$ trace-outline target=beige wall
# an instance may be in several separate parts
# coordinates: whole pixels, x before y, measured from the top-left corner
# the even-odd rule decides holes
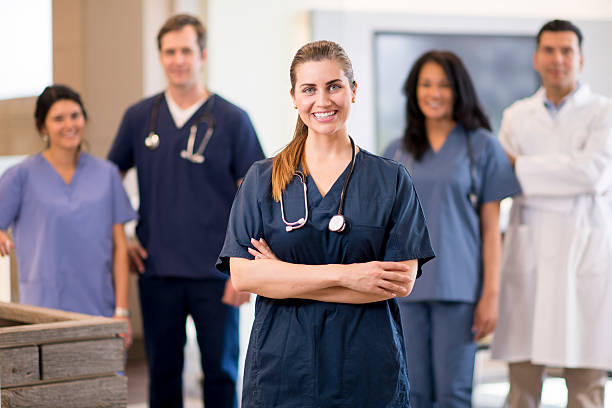
[[[27,154],[42,149],[42,143],[35,129],[33,117],[35,98],[16,98],[18,99],[0,100],[0,155],[16,155]]]

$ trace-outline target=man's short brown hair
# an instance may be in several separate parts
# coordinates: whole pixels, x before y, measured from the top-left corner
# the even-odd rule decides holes
[[[194,16],[186,14],[178,14],[169,18],[164,24],[159,31],[157,37],[158,49],[161,50],[161,40],[163,36],[169,32],[181,30],[184,26],[190,25],[195,29],[197,37],[197,41],[201,52],[206,48],[206,31],[200,20]]]

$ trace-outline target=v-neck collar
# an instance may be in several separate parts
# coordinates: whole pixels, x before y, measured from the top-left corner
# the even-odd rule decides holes
[[[336,201],[332,198],[327,198],[330,196],[339,198],[345,178],[348,174],[351,165],[350,161],[341,174],[336,179],[325,195],[322,195],[314,179],[309,172],[307,176],[308,201],[312,208],[314,208],[320,205],[325,201],[329,201],[333,202]],[[362,150],[360,147],[355,156],[355,167],[356,167]],[[302,171],[301,163],[298,170]]]
[[[459,131],[460,124],[456,122],[456,124],[448,134],[441,147],[440,147],[436,152],[431,145],[428,140],[429,149],[430,153],[431,151],[433,157],[437,157],[440,156],[443,151],[447,149],[447,145],[449,144],[449,139],[454,136],[452,135],[455,133]]]
[[[170,117],[172,125],[176,130],[181,130],[185,128],[193,119],[195,117],[201,113],[203,109],[205,109],[206,105],[212,100],[215,95],[213,92],[209,92],[208,97],[202,101],[198,107],[189,117],[183,124],[181,127],[178,127],[175,121],[175,119],[170,108],[170,103],[174,103],[178,107],[174,101],[170,102],[171,96],[166,96],[166,90],[163,94],[163,98],[166,104],[166,108]]]
[[[77,160],[74,173],[69,183],[64,180],[57,170],[47,159],[42,153],[42,152],[38,154],[43,163],[50,168],[55,176],[64,187],[70,188],[74,186],[77,179],[81,172],[80,169],[81,169],[87,153],[81,151]]]

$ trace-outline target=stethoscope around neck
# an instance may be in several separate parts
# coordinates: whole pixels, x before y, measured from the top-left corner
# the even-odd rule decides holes
[[[353,139],[349,136],[351,144],[352,152],[350,167],[341,192],[339,208],[336,214],[329,219],[328,228],[330,231],[339,233],[345,230],[347,223],[345,218],[343,215],[343,207],[346,190],[355,165],[356,151],[355,145]],[[304,216],[295,221],[291,222],[287,221],[285,217],[283,200],[281,192],[280,200],[281,216],[287,233],[305,226],[308,220],[308,207],[307,192],[306,177],[304,173],[300,171],[296,171],[293,176],[298,178],[303,185],[304,203]]]
[[[204,111],[193,120],[190,130],[186,148],[180,151],[180,157],[197,164],[202,164],[205,160],[204,152],[213,134],[215,125],[213,116],[211,115],[210,111],[214,101],[214,94],[211,94],[206,104]],[[150,131],[144,142],[145,146],[151,150],[157,149],[160,143],[160,138],[156,130],[159,111],[163,94],[159,94],[153,105],[151,118]],[[207,130],[196,152],[194,152],[198,126],[203,123],[207,123]]]

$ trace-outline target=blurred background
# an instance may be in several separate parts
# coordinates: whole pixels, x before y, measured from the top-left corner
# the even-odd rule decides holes
[[[351,57],[358,86],[357,100],[349,121],[349,131],[361,147],[377,154],[402,133],[404,102],[402,85],[415,58],[430,48],[448,49],[458,54],[465,62],[494,128],[498,130],[502,110],[515,100],[533,93],[540,84],[530,65],[537,31],[544,22],[554,18],[570,19],[583,30],[585,63],[582,78],[596,92],[612,97],[612,54],[609,43],[612,38],[612,3],[608,0],[515,0],[511,2],[431,0],[422,2],[394,0],[257,0],[0,0],[0,172],[26,155],[40,151],[43,146],[33,124],[34,99],[49,83],[67,84],[81,93],[90,118],[86,132],[90,152],[103,158],[107,154],[125,109],[140,99],[165,89],[165,79],[158,61],[156,33],[168,16],[182,11],[200,16],[208,31],[208,62],[203,75],[208,87],[248,111],[267,156],[273,155],[291,139],[296,117],[289,95],[289,64],[298,47],[311,40],[326,39],[340,42]],[[505,394],[505,367],[486,360],[486,350],[477,362],[476,382],[486,387],[477,388],[474,402],[480,406],[500,406]],[[16,287],[17,267],[6,259],[0,259],[0,301],[18,301]],[[201,406],[197,399],[199,379],[196,349],[188,345],[187,380],[192,406]],[[131,405],[143,404],[145,377],[130,377]],[[242,308],[242,351],[246,350],[253,311],[253,303]],[[142,338],[134,280],[131,293],[136,338]],[[563,394],[545,389],[545,406],[563,406]],[[136,180],[132,175],[125,180],[134,204],[138,204]],[[129,356],[134,362],[143,356],[138,341]]]

